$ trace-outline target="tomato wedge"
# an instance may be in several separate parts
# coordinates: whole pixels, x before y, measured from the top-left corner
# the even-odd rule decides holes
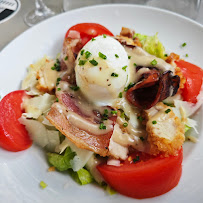
[[[95,37],[99,35],[105,34],[110,36],[114,36],[113,35],[108,29],[101,25],[96,23],[81,23],[73,26],[68,30],[65,36],[65,38],[70,37],[75,39],[76,38],[81,38],[83,47],[89,40],[90,40]]]
[[[183,151],[182,148],[179,152],[178,156],[173,156],[165,158],[157,157],[146,157],[146,155],[138,154],[140,156],[131,155],[135,161],[135,164],[132,160],[130,164],[127,160],[122,165],[118,167],[105,164],[100,164],[97,168],[107,183],[114,189],[120,193],[127,196],[140,199],[153,197],[164,194],[173,188],[177,185],[180,179],[182,172],[182,167]],[[139,162],[137,159],[139,156]]]
[[[24,90],[19,90],[10,93],[3,98],[0,103],[0,146],[5,149],[9,151],[19,151],[24,150],[31,146],[32,142],[26,130],[24,125],[20,124],[21,123],[17,120],[21,117],[22,113],[21,105],[23,100],[23,98],[26,94]]]
[[[199,67],[195,65],[190,63],[183,60],[180,60],[175,62],[177,65],[181,70],[183,74],[186,79],[186,82],[184,87],[182,90],[182,96],[184,101],[187,101],[192,103],[196,103],[197,101],[197,97],[199,94],[202,86],[203,78],[203,70]]]

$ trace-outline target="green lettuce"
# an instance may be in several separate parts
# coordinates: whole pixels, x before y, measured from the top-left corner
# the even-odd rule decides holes
[[[48,158],[48,162],[52,165],[58,170],[61,171],[65,171],[71,168],[70,160],[74,159],[75,153],[71,151],[70,147],[67,147],[64,154],[65,155],[61,155],[56,153],[47,153]]]
[[[157,33],[153,36],[149,36],[138,33],[135,33],[133,37],[135,38],[135,37],[139,38],[140,41],[142,45],[144,50],[150,54],[154,55],[160,58],[164,59],[166,58],[165,55],[165,49],[161,42],[159,41],[158,37],[158,33]]]
[[[185,124],[185,134],[189,129],[190,131],[191,127]]]
[[[72,171],[74,170],[69,170],[69,172],[72,177],[75,181],[81,185],[85,185],[90,183],[94,181],[93,177],[92,176],[89,171],[83,168],[81,169],[76,172]]]
[[[69,173],[76,182],[82,185],[84,185],[93,182],[94,180],[92,176],[89,171],[83,168],[79,170],[76,172],[73,171],[71,165],[70,161],[75,157],[76,153],[72,151],[70,147],[67,147],[64,154],[51,153],[47,153],[48,158],[48,162],[53,166],[59,171],[68,171]]]

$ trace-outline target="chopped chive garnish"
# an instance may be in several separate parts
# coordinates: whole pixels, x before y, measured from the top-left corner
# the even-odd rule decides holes
[[[131,56],[128,56],[128,59],[131,59]]]
[[[111,114],[116,115],[117,113],[117,111],[111,111]]]
[[[93,38],[92,39],[91,41],[95,41],[97,39]]]
[[[122,112],[120,116],[121,118],[125,118],[125,116],[126,116],[124,112]]]
[[[85,53],[85,57],[87,60],[90,56],[92,54],[88,51],[86,51]]]
[[[68,60],[68,56],[67,55],[64,59],[64,60]]]
[[[186,54],[185,57],[188,57],[188,54]]]
[[[132,83],[128,83],[130,84],[126,87],[124,89],[125,92],[129,90],[129,89],[135,85],[135,84],[131,82]]]
[[[154,65],[152,66],[157,65],[157,61],[154,59],[155,60],[151,61],[151,65]]]
[[[87,61],[85,60],[80,60],[79,63],[80,66],[85,64]]]
[[[98,54],[100,58],[105,59],[103,60],[107,59],[107,56],[100,52],[98,53],[100,54]]]
[[[85,49],[81,50],[81,55],[83,55],[85,50],[83,50]]]
[[[70,86],[70,90],[71,88],[74,92],[75,91],[79,90],[79,87],[77,86]]]
[[[118,74],[116,73],[112,73],[111,76],[114,77],[118,77]]]
[[[140,140],[143,141],[145,140],[144,137],[140,137]]]
[[[56,61],[53,68],[52,66],[51,69],[53,70],[60,71],[61,69],[60,63],[59,59],[56,59]]]
[[[142,116],[139,116],[136,118],[142,122],[144,120]]]
[[[106,109],[105,108],[104,113],[102,116],[102,120],[108,120],[108,110]]]
[[[104,114],[108,114],[108,110],[106,108],[104,111]]]
[[[60,84],[59,83],[61,80],[61,78],[57,78],[56,86]]]
[[[122,98],[122,92],[119,93],[119,98]]]
[[[60,91],[61,89],[62,88],[57,88],[57,91]]]
[[[60,99],[56,98],[56,102],[59,102],[59,100]]]
[[[98,64],[99,63],[95,60],[93,59],[89,61],[92,65],[97,66]]]
[[[152,121],[152,124],[157,124],[157,121],[153,120],[155,121]]]
[[[133,163],[134,163],[140,160],[140,157],[138,156],[137,155],[135,159],[133,159]]]
[[[103,38],[106,38],[106,34],[103,34]]]
[[[119,57],[116,53],[115,56],[116,58],[120,58]]]
[[[126,71],[127,65],[123,67],[122,66],[122,70]]]
[[[185,41],[181,46],[184,47],[187,45]]]
[[[104,123],[101,123],[99,127],[99,129],[106,129],[106,125],[105,127]]]
[[[47,187],[47,184],[43,181],[40,182],[40,186],[43,190],[44,189]]]
[[[172,110],[170,109],[168,109],[164,112],[167,114]]]
[[[132,65],[137,66],[137,64],[135,63]]]
[[[126,127],[128,126],[128,123],[123,123],[123,126]]]

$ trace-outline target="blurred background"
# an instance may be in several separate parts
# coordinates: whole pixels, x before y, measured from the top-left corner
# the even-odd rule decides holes
[[[31,26],[35,25],[38,22],[56,14],[64,12],[77,8],[93,5],[113,3],[126,3],[151,6],[162,8],[176,12],[192,19],[202,24],[203,24],[203,3],[201,3],[201,0],[42,0],[0,0],[0,50],[8,44],[13,39]]]

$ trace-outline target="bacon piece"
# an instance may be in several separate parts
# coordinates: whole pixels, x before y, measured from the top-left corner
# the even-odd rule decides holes
[[[137,46],[142,47],[142,45],[139,39],[140,38],[134,37],[135,31],[131,29],[124,27],[122,27],[122,29],[120,33],[120,36],[116,36],[116,38],[122,45],[126,45],[128,46],[132,45],[133,46]]]
[[[50,122],[52,124],[63,134],[78,147],[80,148],[89,150],[94,152],[104,157],[109,155],[109,151],[108,147],[109,145],[110,139],[112,135],[113,131],[106,134],[100,135],[95,135],[87,133],[87,132],[76,127],[69,122],[66,116],[66,111],[65,107],[61,104],[57,103],[53,103],[52,107],[47,116],[47,118]],[[60,109],[62,112],[59,111],[59,107]]]
[[[59,102],[53,104],[46,118],[63,134],[77,146],[77,147],[89,150],[101,155],[101,156],[105,156],[109,155],[109,149],[108,149],[111,136],[113,134],[113,130],[117,117],[118,116],[109,116],[109,120],[111,121],[113,129],[105,133],[105,130],[101,130],[101,134],[96,134],[91,133],[91,129],[88,131],[83,130],[69,121],[67,117],[68,112],[73,112],[88,122],[98,126],[99,131],[99,126],[103,117],[103,109],[107,109],[109,113],[113,108],[109,107],[101,108],[99,112],[98,107],[92,107],[92,114],[89,110],[87,115],[86,108],[88,108],[88,105],[85,100],[81,99],[81,95],[76,92],[69,92],[57,91],[56,95],[59,101]],[[79,103],[83,103],[85,106],[85,111],[81,109]]]
[[[123,27],[122,28],[122,29],[120,33],[121,36],[124,36],[129,38],[133,38],[133,37],[135,33],[135,31],[129,28]]]
[[[134,39],[123,36],[120,36],[118,35],[114,38],[117,40],[124,46],[126,46],[132,48],[136,47],[137,46],[142,47],[142,45],[139,40],[140,39],[136,38]]]
[[[79,39],[74,39],[69,37],[64,39],[63,48],[62,55],[61,53],[61,58],[60,63],[62,72],[63,71],[67,71],[65,75],[63,76],[62,80],[68,81],[71,84],[76,84],[75,75],[75,69],[74,71],[75,65],[75,61],[77,57],[78,52],[79,52],[82,47],[81,40]]]
[[[159,101],[162,101],[168,97],[173,96],[176,94],[179,88],[180,81],[180,77],[177,75],[173,76],[172,72],[170,71],[165,71],[162,75],[161,80],[160,78],[159,88],[160,96]]]
[[[142,75],[139,82],[128,90],[126,96],[129,102],[130,102],[137,107],[143,109],[148,109],[157,104],[158,102],[163,100],[170,96],[172,96],[176,94],[179,87],[180,79],[177,75],[173,76],[171,71],[165,71],[162,75],[157,69],[153,68],[155,69],[151,69],[151,71],[146,73]]]
[[[165,61],[168,63],[172,64],[173,62],[180,59],[180,56],[179,55],[172,52],[171,54],[170,52],[170,54],[166,59]]]

